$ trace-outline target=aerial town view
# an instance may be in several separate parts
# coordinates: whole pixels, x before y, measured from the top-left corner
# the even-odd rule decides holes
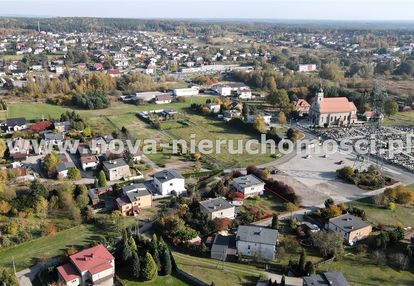
[[[414,286],[414,15],[414,2],[410,0],[168,0],[0,0],[0,286],[230,286]]]

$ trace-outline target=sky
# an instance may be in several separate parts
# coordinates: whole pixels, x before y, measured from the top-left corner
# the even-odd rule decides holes
[[[414,21],[414,0],[69,0],[0,0],[0,16],[38,16],[42,17],[61,16],[92,17],[149,18],[186,18],[193,19],[197,18],[208,19],[267,19],[318,20],[331,20],[396,21],[400,20],[407,21]]]

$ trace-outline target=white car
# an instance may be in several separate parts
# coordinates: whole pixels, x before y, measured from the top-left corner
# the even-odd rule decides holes
[[[312,155],[308,154],[310,155],[306,155],[305,158],[305,159],[309,159],[312,158]]]

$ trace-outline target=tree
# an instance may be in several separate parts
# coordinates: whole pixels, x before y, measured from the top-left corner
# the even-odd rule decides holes
[[[138,255],[137,252],[134,252],[132,256],[132,273],[134,277],[138,279],[140,277],[141,267],[140,260]]]
[[[343,72],[340,70],[339,66],[335,63],[329,63],[323,65],[319,73],[320,77],[324,79],[335,81],[342,79],[344,76]]]
[[[314,246],[318,248],[320,252],[323,257],[331,257],[341,255],[343,254],[343,238],[341,235],[331,232],[323,231],[319,231],[321,232],[313,233],[311,234],[311,238],[314,245]]]
[[[44,169],[50,174],[51,173],[55,170],[55,168],[60,161],[60,159],[58,155],[54,152],[51,152],[44,157],[43,164]]]
[[[48,209],[48,202],[45,198],[41,197],[37,203],[35,207],[35,211],[38,216],[43,218],[46,217]]]
[[[10,209],[11,211],[11,206],[8,202],[4,201],[0,201],[0,214],[5,214],[9,213]]]
[[[267,129],[264,119],[260,116],[256,116],[254,122],[254,127],[259,133],[264,134],[266,133]]]
[[[281,281],[279,285],[281,286],[285,286],[286,284],[285,279],[285,275],[283,275],[281,279]]]
[[[7,149],[6,141],[4,139],[0,139],[0,158],[3,158],[5,153]]]
[[[302,273],[306,272],[305,271],[306,256],[306,252],[305,249],[302,249],[302,252],[299,260],[298,267],[299,271]]]
[[[170,275],[172,272],[172,264],[170,251],[166,245],[162,247],[160,259],[161,261],[161,273],[164,275]]]
[[[77,180],[81,179],[81,174],[80,170],[75,167],[73,167],[68,169],[68,178],[72,180]]]
[[[99,173],[98,178],[98,183],[100,187],[106,187],[107,185],[106,175],[105,174],[103,170],[102,169]]]
[[[12,272],[7,270],[8,269],[2,269],[0,272],[0,285],[3,286],[18,286],[19,284],[16,277]]]
[[[282,111],[280,112],[279,113],[277,120],[279,124],[286,124],[287,121],[285,113]]]
[[[142,267],[141,274],[141,278],[147,281],[153,280],[157,275],[157,266],[153,258],[149,252],[146,252],[143,262]]]
[[[273,214],[272,219],[271,228],[277,230],[279,226],[279,221],[278,216],[277,214]]]
[[[132,251],[134,252],[138,251],[138,249],[134,238],[132,236],[130,237],[129,238],[128,242]]]
[[[391,98],[387,98],[387,99],[384,104],[384,112],[387,116],[391,116],[396,114],[398,111],[398,106],[397,102],[396,102]]]
[[[312,261],[308,261],[305,266],[305,275],[309,276],[310,275],[314,274],[315,272],[315,270],[314,265]]]
[[[133,253],[129,244],[128,240],[124,240],[122,241],[121,252],[121,258],[123,262],[126,262],[131,258]]]

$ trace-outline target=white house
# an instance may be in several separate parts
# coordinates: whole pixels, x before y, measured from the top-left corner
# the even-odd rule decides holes
[[[89,169],[90,170],[95,170],[98,165],[99,161],[97,157],[93,155],[91,156],[82,156],[80,159],[82,167],[82,170],[85,171]]]
[[[199,95],[199,89],[194,87],[190,88],[175,89],[173,90],[173,94],[178,97],[179,96],[195,96]]]
[[[232,90],[232,88],[228,86],[224,85],[220,85],[214,90],[216,91],[218,95],[225,96],[231,96]]]
[[[248,226],[242,225],[238,227],[236,235],[236,243],[237,249],[239,256],[244,256],[255,257],[268,260],[273,260],[275,256],[277,240],[278,236],[278,231],[273,229],[264,228],[259,226]]]
[[[215,113],[219,113],[221,109],[221,105],[219,104],[214,103],[210,103],[209,105],[208,103],[208,107],[211,112]]]
[[[233,179],[232,185],[235,190],[244,194],[245,197],[253,197],[258,195],[262,195],[264,191],[265,183],[261,180],[255,176],[251,174],[244,176]]]
[[[252,93],[250,88],[248,87],[243,87],[245,88],[240,88],[237,92],[238,97],[241,99],[251,99],[252,97]]]
[[[183,176],[174,170],[170,169],[169,170],[165,170],[155,173],[153,177],[153,183],[158,192],[163,196],[175,194],[175,195],[179,195],[186,191],[185,186],[185,180]]]
[[[200,202],[200,212],[208,214],[210,220],[227,218],[230,219],[234,219],[235,217],[235,207],[229,203],[226,199],[225,199],[221,197],[218,198],[210,199]]]
[[[317,68],[316,64],[300,64],[298,68],[298,72],[313,72],[317,70]]]

